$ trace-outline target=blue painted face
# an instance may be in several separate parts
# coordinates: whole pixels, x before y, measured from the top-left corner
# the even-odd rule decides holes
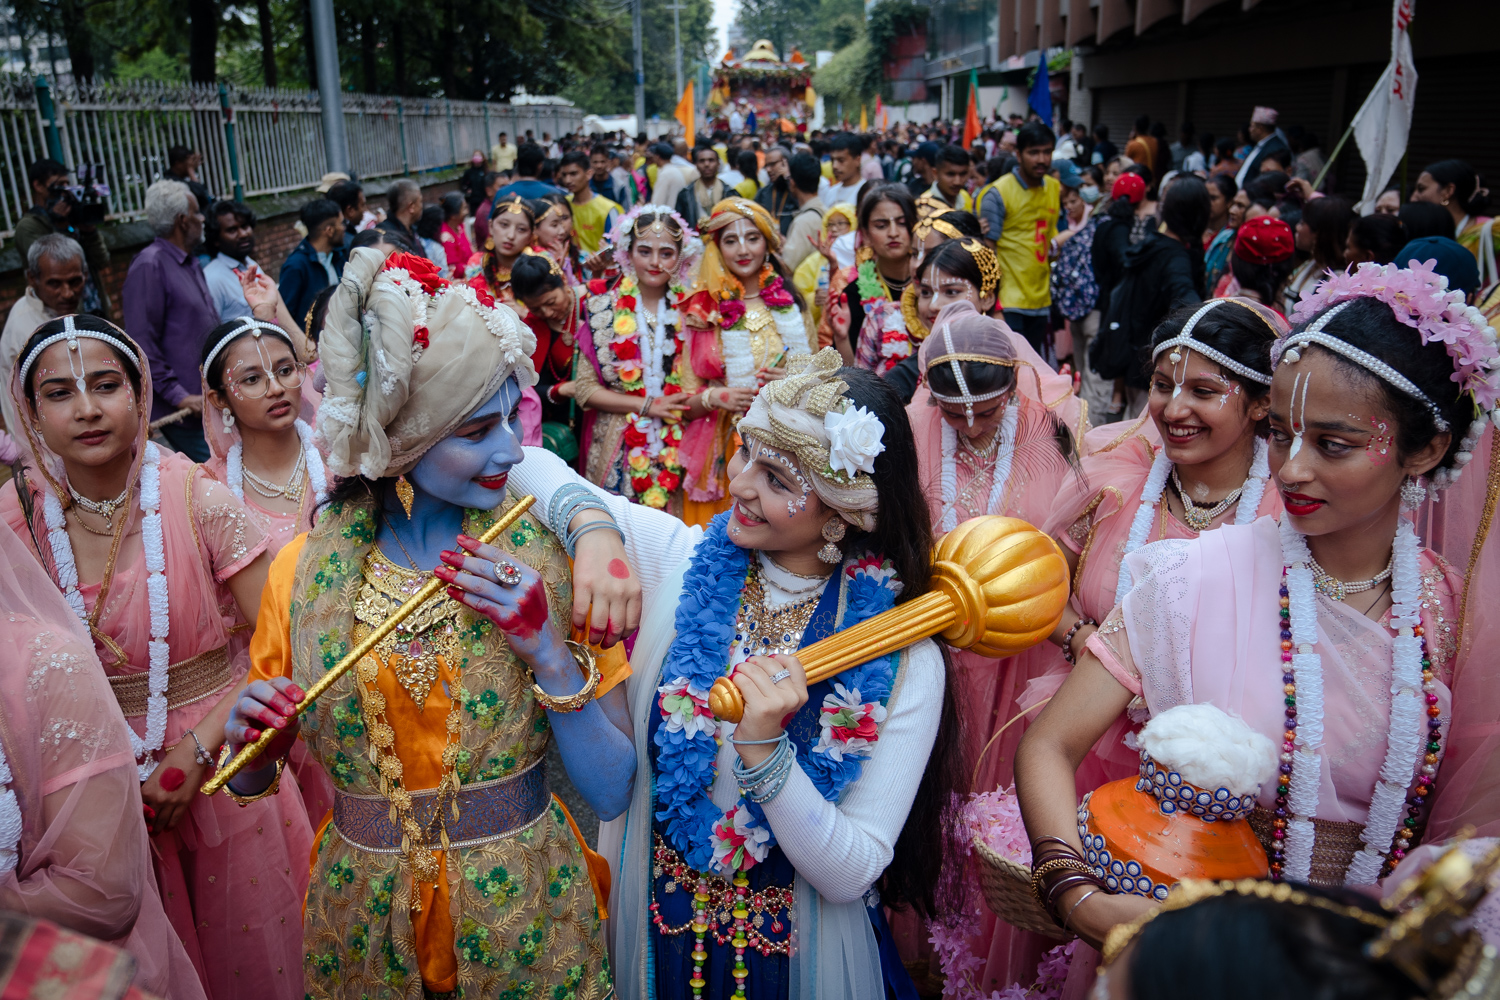
[[[516,378],[511,377],[448,437],[430,449],[412,470],[410,477],[416,487],[437,499],[463,508],[492,509],[502,501],[509,470],[523,459],[522,430],[519,415],[521,389]]]

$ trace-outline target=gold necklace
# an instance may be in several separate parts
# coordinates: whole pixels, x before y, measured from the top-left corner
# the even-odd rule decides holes
[[[821,591],[801,600],[773,608],[766,599],[765,589],[757,566],[752,563],[741,596],[740,612],[737,619],[735,641],[741,643],[746,655],[774,655],[795,652],[800,646],[800,641],[821,597]]]
[[[390,662],[395,676],[421,712],[433,686],[441,675],[439,655],[451,666],[463,659],[456,621],[462,605],[441,592],[424,604],[375,647],[375,651]],[[426,580],[428,574],[398,566],[376,546],[370,550],[362,585],[354,603],[355,619],[367,627],[365,635],[389,618]]]

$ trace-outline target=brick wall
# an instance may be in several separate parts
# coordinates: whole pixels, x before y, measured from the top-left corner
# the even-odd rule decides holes
[[[282,263],[302,238],[294,227],[300,206],[312,198],[312,192],[299,192],[291,195],[251,201],[259,216],[256,228],[256,249],[254,256],[265,272],[274,279],[278,278]],[[112,248],[110,265],[104,270],[103,283],[112,303],[115,322],[121,321],[121,289],[133,257],[150,241],[150,231],[141,223],[111,227],[105,237]],[[0,316],[7,315],[12,305],[25,293],[24,265],[11,247],[9,267],[0,259]],[[456,179],[446,179],[423,185],[424,202],[435,203],[445,194],[458,188]],[[389,208],[384,192],[385,184],[366,184],[367,202],[371,208]]]

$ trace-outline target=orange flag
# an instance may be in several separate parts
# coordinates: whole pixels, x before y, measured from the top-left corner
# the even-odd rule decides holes
[[[978,86],[977,71],[971,69],[963,139],[963,147],[968,150],[981,133],[981,127],[979,118],[977,96]]]
[[[686,84],[683,93],[674,113],[674,118],[683,125],[690,145],[695,141],[694,83],[690,79]]]

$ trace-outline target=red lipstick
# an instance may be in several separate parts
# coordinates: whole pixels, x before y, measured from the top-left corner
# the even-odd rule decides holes
[[[1283,500],[1286,511],[1295,516],[1308,516],[1325,506],[1327,502],[1317,498],[1295,493],[1283,492]]]
[[[508,473],[495,476],[485,477],[477,477],[472,480],[484,488],[492,490],[500,490],[505,487],[508,477]]]

